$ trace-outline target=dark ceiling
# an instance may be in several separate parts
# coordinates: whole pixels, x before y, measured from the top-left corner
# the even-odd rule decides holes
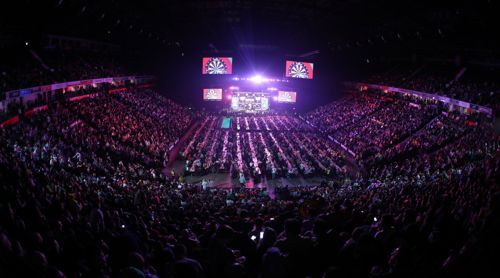
[[[83,38],[120,45],[120,55],[125,55],[128,67],[136,72],[145,72],[157,75],[167,91],[177,95],[179,100],[193,92],[199,92],[208,80],[199,74],[201,56],[217,52],[235,57],[235,72],[243,74],[263,73],[281,77],[283,70],[283,60],[293,55],[315,63],[315,82],[302,82],[310,87],[301,89],[307,92],[311,107],[317,105],[311,101],[326,101],[324,97],[330,97],[341,80],[358,80],[403,61],[418,63],[430,55],[442,60],[455,61],[457,57],[465,59],[483,59],[475,52],[485,53],[488,64],[493,60],[491,53],[496,52],[500,66],[499,1],[491,0],[444,1],[414,0],[255,0],[42,0],[6,0],[11,5],[0,8],[0,50],[4,46],[24,47],[27,40],[33,48],[48,34]],[[473,48],[474,54],[466,53]]]
[[[14,34],[28,37],[46,33],[82,37],[111,42],[124,46],[145,48],[149,46],[162,45],[178,48],[191,48],[208,51],[232,49],[241,45],[271,49],[277,47],[293,52],[308,51],[327,46],[332,51],[342,51],[346,49],[369,47],[378,43],[402,40],[413,40],[467,37],[463,41],[470,41],[471,35],[475,40],[485,32],[497,30],[492,24],[496,19],[497,4],[490,0],[462,1],[443,1],[375,0],[371,1],[353,0],[259,0],[255,1],[245,0],[146,0],[142,1],[112,0],[10,0],[11,7],[2,7],[0,25],[4,34]]]

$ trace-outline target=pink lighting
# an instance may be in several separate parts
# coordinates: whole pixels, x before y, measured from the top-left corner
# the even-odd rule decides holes
[[[232,80],[237,81],[249,81],[259,84],[267,82],[283,82],[287,83],[290,82],[286,79],[276,78],[271,78],[265,77],[259,74],[256,75],[248,77],[233,77]]]
[[[227,99],[230,100],[232,99],[232,95],[227,95]]]
[[[277,91],[278,89],[273,87],[269,87],[268,89],[267,87],[267,90],[272,91]]]
[[[277,101],[278,99],[277,95],[276,97],[275,95],[273,98],[274,101]]]
[[[235,86],[232,86],[228,89],[233,90],[239,90],[239,87]]]

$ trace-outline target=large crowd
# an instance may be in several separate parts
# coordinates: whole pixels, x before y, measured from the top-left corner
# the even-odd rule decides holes
[[[48,85],[65,82],[107,77],[117,77],[132,74],[123,67],[115,53],[110,53],[79,50],[73,50],[35,49],[30,46],[18,49],[2,48],[0,52],[0,91],[0,123],[17,114],[20,114],[31,108],[44,104],[45,100],[43,100],[41,95],[20,106],[19,101],[10,101],[6,103],[6,93],[12,90],[16,90],[25,89],[37,86]]]
[[[62,51],[38,50],[27,48],[26,49],[8,50],[4,50],[0,55],[2,62],[0,65],[0,98],[6,91],[63,82],[96,78],[119,76],[127,74],[126,70],[117,62],[115,55],[84,51]]]
[[[393,95],[365,93],[355,93],[312,111],[306,115],[306,119],[320,130],[333,137],[340,144],[360,159],[366,159],[406,140],[428,124],[439,115],[439,104],[409,97],[397,98]]]
[[[340,173],[345,172],[343,156],[328,138],[322,134],[314,131],[313,127],[297,117],[289,115],[268,115],[264,116],[231,116],[231,127],[227,129],[221,129],[222,117],[208,116],[203,120],[190,141],[186,143],[181,154],[186,160],[185,167],[185,173],[202,175],[219,172],[230,172],[232,177],[240,179],[243,184],[249,177],[259,183],[263,177],[275,179],[280,177],[315,176],[333,176]]]
[[[69,104],[68,107],[71,111],[80,116],[82,120],[94,126],[104,134],[136,150],[157,161],[165,157],[166,150],[181,136],[192,119],[188,109],[150,91],[143,92],[133,91],[128,91],[111,94],[103,94],[98,97],[90,97],[83,100]]]
[[[495,81],[495,77],[484,75],[490,75],[497,76],[498,72],[493,73],[489,72],[486,74],[482,71],[474,68],[470,69],[466,67],[460,68],[444,66],[437,66],[431,64],[416,68],[397,69],[397,72],[391,71],[374,75],[363,81],[367,82],[365,83],[398,87],[408,89],[434,94],[446,96],[455,99],[468,102],[475,104],[489,106],[497,109],[500,102],[500,84]]]
[[[17,124],[0,128],[0,277],[11,277],[326,277],[495,277],[498,273],[496,254],[500,244],[500,194],[499,190],[500,148],[491,120],[444,110],[436,104],[394,96],[369,94],[353,95],[315,110],[301,118],[290,115],[232,116],[230,128],[221,128],[222,117],[195,113],[149,90],[131,89],[116,93],[100,92],[74,102],[62,101],[51,103],[47,109],[23,118]],[[162,171],[168,150],[184,132],[194,123],[193,134],[180,151],[188,173],[198,174],[223,170],[244,178],[322,174],[326,180],[318,186],[228,190],[195,186]],[[337,174],[324,172],[344,166],[346,155],[340,144],[355,151],[355,160],[365,170],[361,176],[331,182]]]
[[[368,95],[358,94],[353,94],[318,108],[312,111],[306,115],[306,120],[310,121],[313,126],[317,126],[322,131],[332,133],[345,126],[356,123],[362,118],[377,110],[384,103],[381,99],[372,97]]]

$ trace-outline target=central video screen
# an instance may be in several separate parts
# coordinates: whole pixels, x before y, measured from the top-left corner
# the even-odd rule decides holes
[[[234,111],[257,112],[260,112],[269,110],[269,97],[263,95],[259,93],[247,92],[238,92],[232,96],[231,103],[231,109]]]
[[[233,74],[232,73],[232,68],[233,58],[231,57],[204,57],[202,60],[202,74],[215,75]]]

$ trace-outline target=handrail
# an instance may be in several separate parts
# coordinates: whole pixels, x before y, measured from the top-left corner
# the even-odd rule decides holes
[[[95,85],[103,83],[123,82],[128,80],[133,81],[139,83],[143,83],[151,80],[155,77],[146,75],[147,76],[127,76],[111,77],[88,79],[78,80],[65,82],[42,85],[33,87],[25,88],[18,89],[5,92],[6,98],[6,102],[9,103],[13,99],[17,99],[20,97],[25,97],[47,92],[55,91],[59,89],[67,89],[68,87],[81,86]]]

